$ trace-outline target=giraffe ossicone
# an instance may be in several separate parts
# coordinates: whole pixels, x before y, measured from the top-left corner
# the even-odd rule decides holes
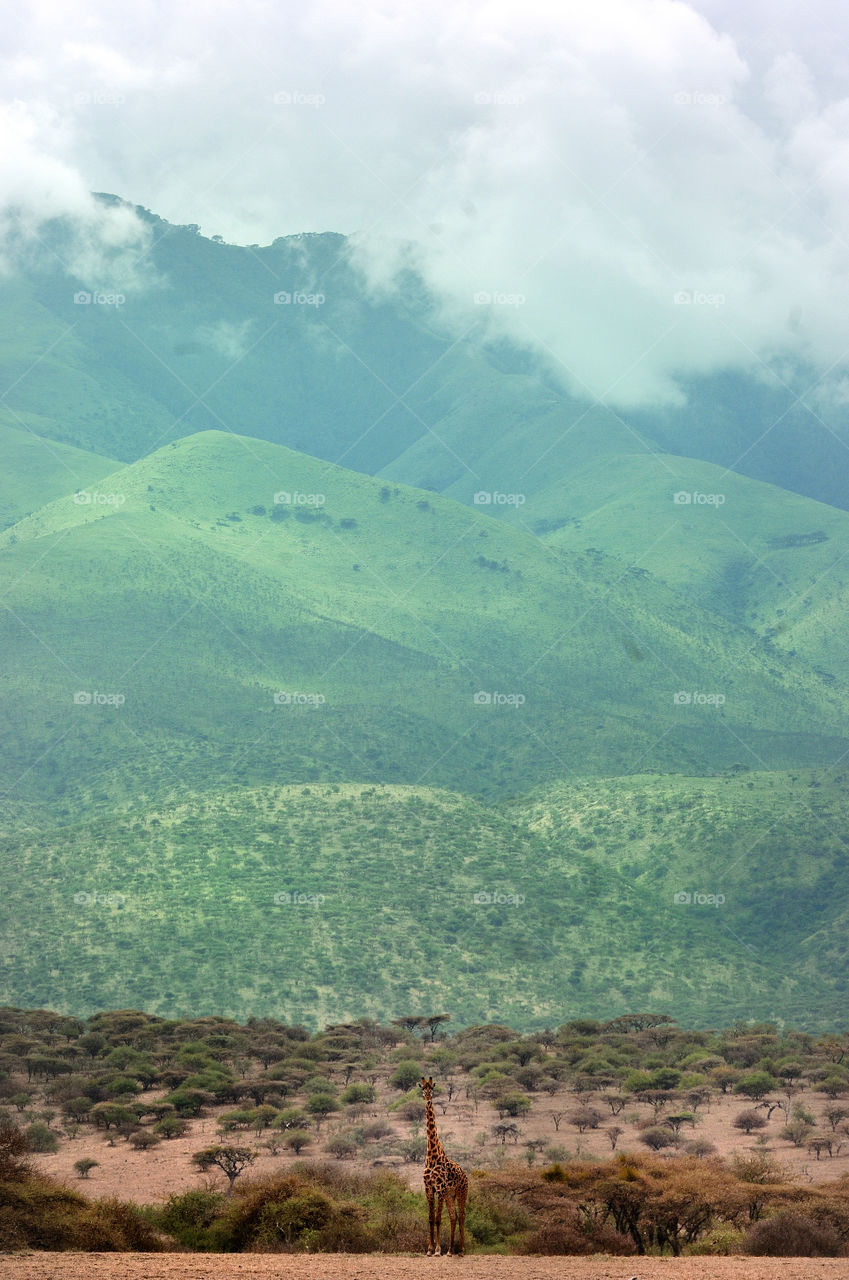
[[[441,1255],[440,1230],[443,1204],[447,1207],[450,1220],[450,1239],[447,1255],[462,1254],[465,1248],[464,1233],[465,1211],[468,1192],[468,1177],[460,1166],[448,1159],[439,1139],[432,1099],[435,1087],[433,1079],[422,1077],[419,1086],[426,1105],[427,1150],[423,1177],[428,1205],[429,1229],[428,1257]],[[455,1250],[455,1229],[459,1223],[459,1246]]]

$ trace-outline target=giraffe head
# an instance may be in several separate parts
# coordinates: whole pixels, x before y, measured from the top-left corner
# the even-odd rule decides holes
[[[419,1088],[426,1102],[431,1102],[433,1095],[435,1086],[432,1078],[426,1078],[423,1076],[419,1084]]]

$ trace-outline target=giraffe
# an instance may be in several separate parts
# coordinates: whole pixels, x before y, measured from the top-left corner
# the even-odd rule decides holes
[[[459,1220],[459,1242],[456,1252],[463,1255],[465,1246],[464,1235],[465,1209],[468,1192],[468,1177],[461,1167],[448,1159],[439,1139],[433,1105],[434,1080],[422,1077],[419,1087],[425,1100],[426,1108],[427,1149],[423,1177],[428,1204],[429,1220],[429,1242],[427,1252],[428,1256],[441,1254],[440,1231],[443,1202],[447,1205],[450,1221],[450,1241],[447,1254],[454,1254],[455,1228]]]

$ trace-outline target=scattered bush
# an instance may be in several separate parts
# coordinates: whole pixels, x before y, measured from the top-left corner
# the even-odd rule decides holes
[[[746,1233],[742,1242],[742,1251],[753,1256],[792,1257],[834,1257],[845,1256],[847,1251],[837,1232],[833,1229],[799,1213],[786,1211],[755,1223]]]
[[[48,1125],[41,1121],[35,1121],[26,1128],[26,1137],[30,1150],[37,1153],[44,1154],[56,1152],[60,1145],[57,1135],[49,1129]]]
[[[758,1111],[752,1108],[748,1108],[738,1113],[734,1118],[732,1122],[733,1126],[741,1130],[748,1136],[753,1130],[766,1128],[767,1122],[766,1118]]]
[[[0,1182],[24,1181],[30,1174],[32,1165],[26,1156],[30,1148],[25,1133],[15,1125],[4,1121],[0,1126]]]
[[[422,1077],[420,1064],[412,1060],[403,1060],[396,1068],[388,1080],[389,1085],[400,1092],[407,1092],[417,1085]]]

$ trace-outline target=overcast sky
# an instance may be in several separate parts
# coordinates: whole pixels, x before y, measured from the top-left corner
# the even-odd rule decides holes
[[[728,367],[786,369],[805,361],[824,376],[819,395],[849,399],[842,369],[849,346],[849,11],[837,0],[795,3],[649,0],[494,0],[338,0],[301,3],[138,0],[128,8],[103,0],[38,0],[4,16],[2,76],[6,99],[1,177],[5,217],[32,229],[55,212],[72,213],[80,223],[79,273],[95,275],[98,244],[136,237],[133,219],[95,211],[87,192],[100,189],[238,243],[262,243],[295,232],[333,230],[354,235],[374,285],[389,281],[406,242],[458,331],[485,316],[492,332],[504,332],[544,353],[572,389],[620,406],[677,402],[686,375]]]

